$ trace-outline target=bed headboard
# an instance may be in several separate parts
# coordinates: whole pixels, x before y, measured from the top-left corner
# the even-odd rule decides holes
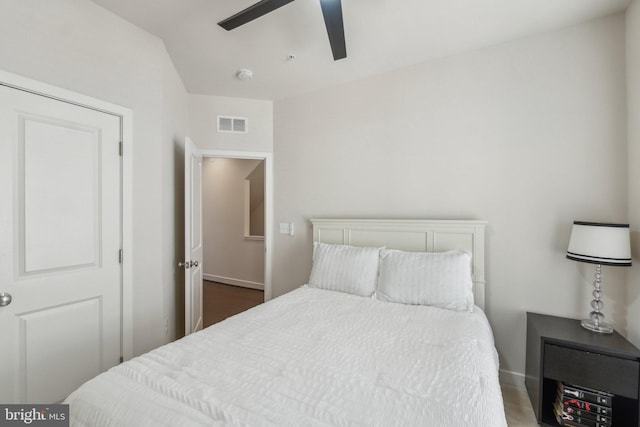
[[[484,233],[487,221],[461,220],[407,220],[311,219],[313,226],[313,242],[359,246],[385,247],[389,249],[395,249],[414,252],[440,252],[453,249],[462,249],[472,253],[472,278],[474,286],[474,294],[475,304],[484,310],[485,302],[485,278]]]

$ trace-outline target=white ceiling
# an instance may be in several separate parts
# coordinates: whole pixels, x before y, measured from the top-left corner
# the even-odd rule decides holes
[[[262,99],[280,99],[441,57],[501,43],[532,34],[568,26],[624,10],[631,0],[342,0],[348,58],[334,62],[318,0],[298,0],[229,32],[219,27],[217,23],[259,0],[92,0],[164,40],[167,49],[189,93]],[[235,76],[240,68],[250,68],[254,73],[253,81],[240,82]],[[296,60],[287,61],[288,53],[296,54]]]

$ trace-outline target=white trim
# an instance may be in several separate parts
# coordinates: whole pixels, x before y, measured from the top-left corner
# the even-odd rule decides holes
[[[0,70],[0,84],[12,87],[66,102],[97,110],[120,117],[123,147],[122,170],[122,245],[123,253],[122,276],[122,325],[121,348],[123,360],[127,360],[133,357],[133,264],[133,210],[132,206],[133,196],[132,178],[133,174],[133,150],[132,146],[133,138],[133,113],[130,109],[104,101],[11,73]]]
[[[264,287],[264,300],[269,301],[272,297],[272,287],[271,283],[272,275],[272,268],[273,238],[274,234],[273,225],[273,154],[266,152],[236,151],[226,150],[214,150],[200,149],[203,157],[231,158],[238,159],[257,159],[265,161],[265,235],[264,239],[265,245]]]
[[[520,389],[526,389],[525,384],[525,375],[521,373],[499,369],[499,376],[500,384],[513,387]]]
[[[208,274],[203,274],[204,280],[222,283],[225,284],[240,287],[259,290],[264,290],[264,284],[261,283],[226,277]]]
[[[124,361],[131,359],[134,355],[133,318],[134,314],[133,297],[133,268],[134,264],[133,249],[133,137],[133,114],[131,110],[121,107],[122,111],[122,137],[123,145],[122,168],[122,226],[123,234],[122,238],[123,256],[122,272],[123,276],[122,299],[122,319],[123,325],[122,334],[122,356]]]

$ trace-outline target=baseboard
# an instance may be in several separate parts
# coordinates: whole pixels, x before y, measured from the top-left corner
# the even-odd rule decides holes
[[[208,274],[203,274],[203,279],[208,281],[212,281],[234,286],[260,290],[264,290],[264,284],[260,283],[231,278],[220,276]]]
[[[500,384],[522,389],[525,389],[525,375],[521,373],[510,371],[500,369],[499,374]]]

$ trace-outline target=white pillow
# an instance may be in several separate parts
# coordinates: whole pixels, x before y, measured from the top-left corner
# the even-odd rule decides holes
[[[474,302],[473,295],[473,285],[471,275],[471,253],[459,250],[453,250],[439,253],[407,252],[396,250],[382,250],[380,254],[380,272],[376,298],[385,301],[408,304],[433,306],[460,311],[472,311]]]
[[[309,286],[319,288],[349,293],[362,296],[370,296],[375,292],[377,280],[380,248],[366,247],[357,247],[341,245],[334,245],[314,242],[313,265],[309,281]]]

